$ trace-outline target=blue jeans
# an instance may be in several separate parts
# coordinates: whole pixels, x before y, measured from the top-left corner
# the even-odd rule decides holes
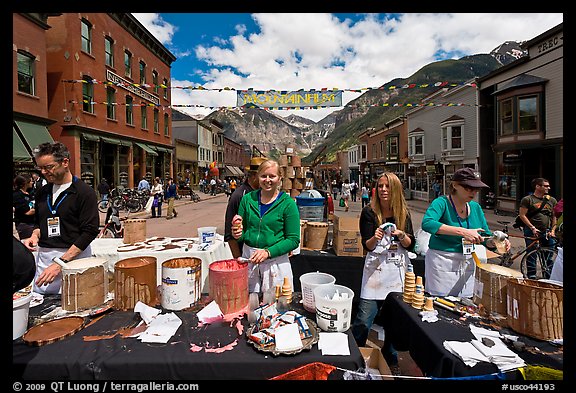
[[[381,309],[384,303],[384,300],[371,300],[360,298],[358,306],[358,310],[354,321],[352,325],[352,333],[359,347],[365,347],[369,332],[373,324],[375,318]],[[398,365],[398,356],[390,341],[385,339],[381,351],[385,359],[389,365]]]
[[[536,259],[535,255],[531,255],[527,260],[527,276],[531,279],[536,278]],[[541,247],[548,247],[553,248],[556,243],[555,239],[551,238],[546,238],[545,231],[541,231],[539,238]],[[551,271],[551,267],[554,262],[550,257],[546,262],[546,273],[544,278],[548,279]],[[533,233],[531,229],[525,226],[523,231],[525,237],[534,237]],[[528,248],[527,252],[529,252],[534,249],[535,249],[535,245],[528,247],[534,240],[526,238],[525,243]]]

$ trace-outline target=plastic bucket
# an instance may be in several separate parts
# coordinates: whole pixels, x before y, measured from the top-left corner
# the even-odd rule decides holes
[[[215,240],[215,236],[217,228],[215,227],[202,227],[198,228],[198,236],[200,243],[205,243],[214,244]]]
[[[302,293],[303,303],[304,308],[308,311],[314,313],[316,312],[316,307],[314,299],[314,290],[318,285],[335,284],[336,278],[328,273],[316,272],[309,272],[311,273],[306,273],[300,276],[301,289]]]
[[[350,326],[352,309],[352,305],[354,293],[351,289],[341,285],[334,284],[332,285],[319,285],[314,290],[314,297],[316,308],[316,320],[318,325],[323,331],[330,332],[343,332],[348,330]],[[348,298],[334,297],[338,294],[341,295],[346,294]]]
[[[248,264],[239,262],[235,259],[216,261],[210,264],[209,269],[209,292],[210,296],[219,306],[224,315],[237,312],[247,308],[249,300],[248,273]]]
[[[13,301],[13,340],[14,340],[20,337],[26,332],[28,324],[29,306],[32,299],[32,292],[27,295],[14,300]]]
[[[201,295],[201,291],[202,259],[193,257],[183,257],[170,259],[162,263],[162,287],[161,304],[164,309],[171,310],[181,310],[190,307],[200,299]]]

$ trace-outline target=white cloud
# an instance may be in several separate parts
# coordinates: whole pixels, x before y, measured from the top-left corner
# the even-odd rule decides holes
[[[563,21],[562,14],[537,13],[498,14],[494,13],[481,14],[473,13],[451,14],[413,13],[401,14],[385,19],[378,15],[362,15],[358,21],[346,20],[342,21],[332,14],[291,14],[265,13],[251,15],[259,29],[256,33],[249,33],[245,25],[237,25],[235,36],[216,38],[211,46],[198,46],[193,42],[183,48],[170,49],[176,54],[195,47],[194,54],[209,65],[202,74],[203,85],[212,88],[233,87],[239,89],[294,89],[329,88],[352,89],[380,86],[396,78],[407,78],[423,66],[437,60],[439,52],[450,58],[458,58],[468,54],[487,53],[505,41],[531,39]],[[231,92],[213,93],[173,89],[172,104],[185,104],[190,103],[217,106],[235,106],[235,95]],[[177,27],[164,22],[159,14],[134,14],[159,40],[171,48],[173,37],[178,34]],[[317,121],[338,108],[321,110],[277,111],[282,117],[294,113]],[[360,95],[355,93],[344,93],[344,104]],[[195,107],[193,113],[211,113]],[[182,81],[172,80],[172,86],[178,86]],[[205,33],[217,36],[219,31]]]

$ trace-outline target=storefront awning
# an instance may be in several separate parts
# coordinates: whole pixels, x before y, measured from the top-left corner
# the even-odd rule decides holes
[[[85,133],[82,134],[83,139],[90,141],[99,142],[100,138],[99,136],[91,134]]]
[[[136,145],[147,152],[147,154],[153,155],[154,156],[158,156],[158,154],[148,145],[143,143],[137,142],[136,141]]]
[[[16,130],[13,127],[13,162],[32,162],[32,158],[21,139]]]
[[[122,143],[119,139],[106,137],[102,136],[101,138],[103,142],[111,144],[122,145]]]
[[[238,167],[234,166],[228,166],[227,164],[226,168],[232,175],[237,176],[243,176],[244,174],[242,170]]]
[[[26,121],[18,120],[20,121],[15,121],[16,126],[24,138],[24,142],[29,146],[27,146],[32,152],[39,144],[47,142],[54,142],[54,141],[47,129],[46,126]]]
[[[154,147],[158,153],[159,152],[171,154],[172,152],[172,150],[170,149],[158,146],[154,146]]]

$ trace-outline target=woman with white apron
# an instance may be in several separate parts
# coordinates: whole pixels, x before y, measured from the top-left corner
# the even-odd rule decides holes
[[[406,267],[409,263],[408,251],[413,250],[415,243],[414,233],[411,219],[404,196],[402,183],[396,175],[386,171],[378,179],[376,185],[377,189],[376,194],[371,203],[363,208],[360,217],[360,230],[362,238],[362,244],[367,253],[364,264],[361,292],[357,315],[352,326],[352,332],[357,343],[361,347],[366,345],[367,337],[375,318],[380,311],[389,292],[402,292],[404,276]],[[393,373],[398,373],[398,361],[396,352],[389,341],[385,340],[382,353]]]
[[[266,160],[260,164],[257,174],[260,188],[244,195],[240,202],[238,213],[232,219],[232,236],[243,243],[242,257],[249,259],[249,292],[264,292],[278,285],[282,286],[284,278],[288,278],[293,292],[293,275],[289,258],[289,253],[300,245],[300,215],[295,201],[286,193],[279,190],[281,179],[278,162],[271,160]]]
[[[450,296],[472,298],[474,289],[475,263],[472,253],[475,253],[482,263],[487,261],[485,245],[492,249],[497,248],[493,239],[484,240],[491,235],[482,208],[474,199],[481,188],[489,188],[471,168],[463,168],[456,171],[449,186],[448,194],[437,198],[432,201],[424,215],[422,223],[422,229],[431,234],[425,260],[425,291],[434,296]],[[506,238],[506,249],[510,250],[510,243]]]

